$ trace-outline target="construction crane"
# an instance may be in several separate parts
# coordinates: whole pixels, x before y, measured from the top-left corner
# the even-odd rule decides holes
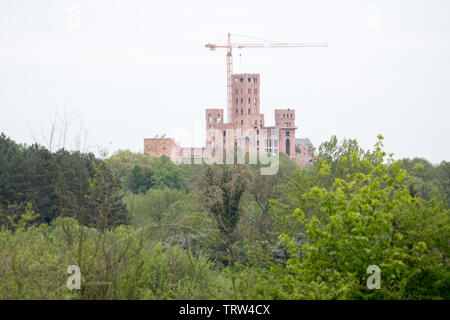
[[[263,39],[251,38],[262,41],[266,41],[266,43],[231,43],[231,34],[233,33],[228,33],[228,37],[227,44],[222,45],[210,43],[206,44],[206,48],[210,48],[211,51],[213,51],[217,48],[223,48],[227,49],[226,59],[227,71],[227,121],[231,121],[232,109],[232,69],[233,71],[232,62],[232,49],[235,48],[241,49],[246,48],[282,48],[305,47],[327,47],[327,43],[286,43],[264,40]],[[244,36],[237,34],[233,35],[249,38],[251,37]]]

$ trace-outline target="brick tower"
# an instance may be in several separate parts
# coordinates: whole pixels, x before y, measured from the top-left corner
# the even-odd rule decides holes
[[[295,110],[288,109],[275,109],[275,127],[279,129],[279,151],[284,153],[291,158],[296,156],[295,149],[295,132],[296,128],[295,123]]]
[[[241,128],[244,130],[251,128],[262,128],[264,125],[264,115],[260,114],[260,74],[234,74],[232,77],[232,97],[233,109],[231,121],[237,128]]]

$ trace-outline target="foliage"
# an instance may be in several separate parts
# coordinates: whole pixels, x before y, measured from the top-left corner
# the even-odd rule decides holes
[[[130,191],[136,194],[141,193],[145,193],[150,189],[167,189],[188,190],[187,180],[189,171],[185,165],[178,165],[170,161],[168,157],[164,156],[157,158],[151,158],[146,155],[134,153],[127,151],[119,151],[112,156],[107,161],[108,165],[118,179],[122,181],[122,185],[125,191]]]
[[[145,245],[142,232],[129,226],[120,226],[102,233],[94,229],[81,226],[72,218],[58,218],[50,225],[22,227],[14,231],[4,228],[0,230],[0,299],[202,299],[209,298],[208,294],[196,279],[199,277],[212,286],[218,281],[216,272],[211,264],[201,255],[189,259],[182,248],[175,246],[165,248],[159,244]],[[66,272],[67,267],[74,264],[80,266],[82,290],[69,290],[66,286],[66,281],[69,276]]]
[[[443,204],[435,199],[428,201],[412,197],[408,191],[408,173],[399,167],[399,163],[390,159],[384,161],[385,154],[381,149],[381,137],[376,146],[374,162],[366,160],[355,154],[351,155],[350,167],[363,169],[357,173],[349,174],[345,180],[337,178],[329,189],[315,186],[300,196],[309,202],[314,214],[306,215],[302,208],[296,208],[291,215],[302,227],[303,231],[300,236],[291,234],[281,234],[280,237],[289,248],[290,257],[284,267],[273,265],[272,270],[274,276],[280,280],[283,286],[279,293],[280,297],[299,299],[395,299],[448,298],[450,277],[448,261],[449,212]],[[377,265],[381,268],[382,282],[380,290],[370,290],[366,287],[367,269],[370,265]],[[414,282],[417,289],[429,286],[427,280],[439,279],[426,294],[420,290],[412,291],[407,288]]]
[[[319,146],[317,158],[311,166],[300,168],[288,157],[280,154],[279,171],[271,176],[260,175],[260,165],[176,165],[166,157],[154,158],[128,151],[120,151],[104,161],[91,154],[61,150],[51,152],[38,145],[29,146],[17,144],[2,134],[0,138],[0,299],[450,299],[449,240],[449,201],[450,175],[448,161],[435,165],[418,158],[395,161],[382,150],[382,136],[373,150],[363,150],[354,139],[337,140],[336,136]],[[81,290],[69,290],[66,286],[68,265],[80,265],[82,276]],[[381,289],[370,290],[366,285],[368,265],[378,265],[381,271]]]
[[[81,222],[93,223],[93,211],[104,205],[105,196],[110,197],[111,204],[109,208],[109,215],[115,218],[110,220],[119,223],[126,223],[126,209],[122,202],[118,182],[112,175],[108,168],[104,166],[102,161],[98,159],[92,154],[85,154],[78,152],[69,152],[62,149],[52,153],[46,149],[37,145],[28,146],[17,144],[2,134],[0,138],[0,207],[8,214],[14,214],[10,210],[31,204],[35,212],[39,214],[39,223],[49,223],[59,215],[77,217]],[[92,183],[97,179],[102,179],[94,185]]]
[[[434,165],[425,159],[419,158],[415,158],[413,159],[403,159],[400,166],[410,174],[410,182],[409,189],[412,196],[420,197],[427,200],[431,199],[432,197],[440,194],[445,197],[448,205],[450,205],[450,162],[443,161],[438,165]]]

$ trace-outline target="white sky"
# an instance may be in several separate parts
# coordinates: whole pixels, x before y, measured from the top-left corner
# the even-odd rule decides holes
[[[219,1],[53,0],[1,0],[0,5],[0,130],[20,143],[44,142],[43,135],[48,135],[50,117],[57,110],[77,115],[69,134],[71,146],[81,121],[89,129],[88,140],[93,152],[100,148],[142,151],[144,138],[164,133],[171,137],[181,130],[203,132],[204,109],[208,107],[226,108],[226,67],[224,50],[210,51],[203,46],[208,42],[225,41],[226,32],[232,32],[271,40],[291,42],[328,42],[329,48],[263,49],[234,50],[234,72],[261,73],[261,110],[266,116],[266,124],[273,125],[273,109],[280,107],[296,108],[297,137],[308,137],[317,146],[334,134],[341,138],[356,138],[364,148],[372,148],[378,133],[384,134],[386,150],[395,153],[396,157],[424,157],[435,163],[450,159],[449,127],[450,107],[450,2],[446,0],[394,0],[241,1]],[[204,142],[201,134],[193,143],[198,146]]]

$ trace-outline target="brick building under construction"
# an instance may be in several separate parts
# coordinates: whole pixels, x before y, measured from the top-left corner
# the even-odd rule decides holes
[[[271,153],[282,152],[302,166],[306,165],[312,161],[313,153],[313,146],[307,138],[296,139],[295,110],[290,108],[282,109],[275,109],[275,126],[265,126],[264,114],[260,113],[260,74],[233,74],[231,83],[232,109],[228,111],[228,122],[224,122],[224,109],[205,109],[206,135],[205,147],[200,148],[182,147],[172,138],[150,138],[144,139],[144,152],[152,157],[168,156],[171,160],[177,163],[195,158],[204,160],[214,150],[218,147],[224,150],[232,148],[245,146],[245,151],[259,151]]]

